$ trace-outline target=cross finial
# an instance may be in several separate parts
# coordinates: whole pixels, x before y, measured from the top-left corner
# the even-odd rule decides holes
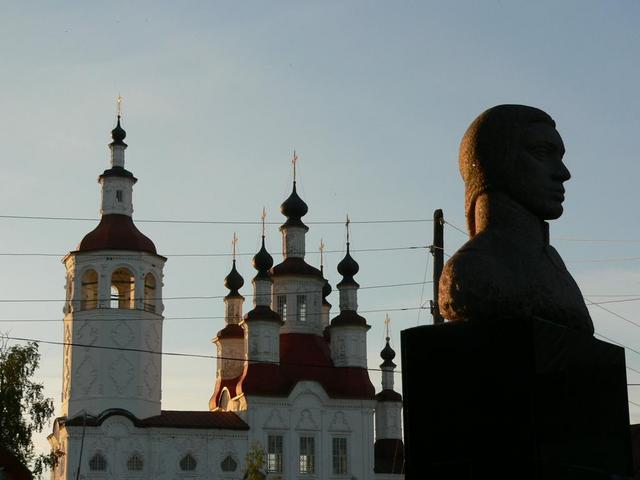
[[[262,230],[262,236],[264,239],[265,235],[265,227],[266,213],[266,209],[264,206],[261,214]]]
[[[391,320],[389,314],[387,313],[384,320],[385,328],[386,341],[389,341],[390,337],[389,332],[389,325]]]
[[[294,148],[292,160],[293,170],[293,178],[294,184],[296,181],[296,168],[297,162],[299,158],[297,154],[295,149]]]
[[[234,262],[236,258],[236,247],[238,240],[238,236],[237,238],[236,232],[234,232],[232,242],[233,254],[233,258]]]
[[[346,223],[345,221],[347,240],[347,246],[350,242],[350,223],[351,223],[348,213],[346,216]]]
[[[121,117],[122,113],[122,106],[123,98],[119,93],[116,99],[117,113],[118,118],[119,117]]]
[[[323,257],[324,253],[325,245],[322,238],[321,239],[319,248],[320,254],[320,260],[321,270],[323,266]]]

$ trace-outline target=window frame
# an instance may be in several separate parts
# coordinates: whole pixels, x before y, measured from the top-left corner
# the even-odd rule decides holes
[[[280,474],[284,473],[284,435],[281,433],[268,433],[267,436],[266,467],[267,474],[275,473]],[[272,453],[272,439],[279,440],[279,453],[277,450],[277,441]],[[272,455],[274,456],[272,464]]]
[[[307,433],[299,435],[298,448],[298,473],[301,475],[316,475],[316,451],[315,447],[316,441],[316,436]],[[306,440],[307,445],[305,445],[305,453],[303,453],[303,440]],[[305,466],[303,469],[303,456],[307,457],[304,460]],[[309,440],[311,448],[309,450]]]
[[[236,459],[231,454],[227,454],[220,463],[220,470],[225,473],[232,472],[236,472],[238,469],[238,463]],[[229,462],[227,461],[233,462],[233,468],[231,469],[225,469],[224,464],[225,466],[225,462]]]
[[[307,304],[306,300],[308,295],[302,294],[296,294],[296,317],[299,322],[307,322]]]
[[[190,452],[188,452],[182,456],[179,461],[178,464],[180,472],[185,472],[192,473],[197,471],[198,463],[197,458]],[[193,465],[189,464],[183,466],[183,462],[190,462],[193,461]]]
[[[139,453],[134,451],[128,458],[126,462],[126,467],[128,472],[140,472],[144,471],[144,461],[143,456]]]
[[[107,472],[108,466],[108,462],[104,454],[100,451],[96,451],[90,458],[88,461],[89,469],[90,472]]]
[[[282,320],[285,321],[287,316],[287,295],[278,294],[277,296],[276,294],[276,310],[279,315],[280,315]]]
[[[331,453],[331,470],[333,475],[348,475],[349,471],[349,444],[347,436],[333,436],[331,444],[332,448]],[[344,442],[344,452],[336,451],[336,447],[341,448],[338,442]]]

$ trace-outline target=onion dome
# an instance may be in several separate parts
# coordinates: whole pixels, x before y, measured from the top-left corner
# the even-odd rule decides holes
[[[232,268],[229,274],[225,277],[224,282],[225,287],[231,291],[226,297],[240,296],[239,290],[244,284],[244,280],[243,278],[236,269],[236,261],[234,258]]]
[[[115,128],[111,131],[111,135],[113,140],[112,145],[125,145],[123,141],[126,137],[126,131],[121,127],[120,120],[120,115],[118,115],[117,120],[117,124]]]
[[[332,291],[332,287],[331,287],[329,282],[326,278],[324,281],[323,289],[322,287],[322,293],[323,299],[327,299],[325,298],[328,297]]]
[[[261,248],[257,254],[253,258],[252,264],[257,271],[258,269],[258,273],[257,277],[261,277],[268,276],[268,270],[272,267],[274,262],[272,257],[266,249],[265,244],[265,238],[263,234]]]
[[[290,195],[281,205],[280,209],[283,215],[287,216],[287,220],[283,226],[283,227],[292,226],[297,226],[306,227],[301,219],[308,211],[308,205],[298,196],[296,189],[296,183],[294,180],[292,193]]]
[[[393,367],[397,366],[392,362],[396,355],[396,352],[392,349],[389,342],[390,338],[386,336],[386,344],[382,351],[380,352],[380,356],[384,361],[381,367],[386,367],[384,366]]]
[[[347,251],[345,256],[339,263],[337,267],[338,272],[344,277],[340,284],[352,283],[356,283],[353,277],[357,274],[359,270],[359,266],[357,262],[351,257],[349,249],[349,243],[347,243]]]

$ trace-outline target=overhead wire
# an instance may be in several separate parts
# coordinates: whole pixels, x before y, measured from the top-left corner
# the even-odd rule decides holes
[[[429,248],[427,245],[420,245],[418,246],[394,247],[380,247],[356,249],[351,250],[352,253],[393,251],[412,250],[417,250]],[[164,257],[233,257],[234,253],[176,253],[174,254],[163,254]],[[2,252],[0,256],[23,256],[46,257],[63,257],[67,254],[28,252]],[[125,258],[129,257],[138,258],[142,255],[139,253],[125,254],[118,254],[119,258]],[[83,258],[104,258],[105,255],[101,255],[83,254]],[[344,253],[343,249],[338,250],[324,250],[324,253]],[[235,256],[254,256],[255,252],[249,253],[236,253]],[[308,251],[307,254],[313,254],[320,253],[319,251]],[[282,256],[282,253],[274,253],[274,256]]]
[[[86,318],[81,320],[87,322],[95,321],[98,322],[123,321],[152,321],[157,319],[134,317],[119,317],[115,318]],[[0,319],[0,323],[22,323],[57,322],[62,322],[64,318],[54,318],[38,319],[28,318],[26,319]],[[171,321],[178,320],[218,320],[228,318],[224,316],[216,316],[207,315],[203,316],[192,316],[170,317],[163,317],[163,320],[167,320]],[[410,311],[422,308],[425,309],[428,307],[420,306],[422,307],[398,307],[363,310],[358,310],[358,313],[375,313],[395,311]],[[321,316],[323,313],[307,313],[306,317]],[[337,313],[333,309],[330,314]],[[103,309],[108,311],[110,309]],[[139,312],[142,313],[141,309]]]
[[[135,222],[140,223],[157,223],[180,224],[201,224],[224,225],[262,225],[262,221],[237,221],[215,220],[189,220],[167,219],[136,219]],[[55,221],[91,221],[93,222],[100,221],[100,218],[80,217],[39,216],[17,215],[0,215],[0,219],[40,220]],[[403,219],[359,220],[351,221],[352,224],[384,224],[415,223],[432,222],[434,219],[424,219],[419,218],[415,219]],[[312,225],[344,225],[344,221],[305,221],[306,224]],[[264,222],[268,225],[279,225],[283,222]]]
[[[431,257],[432,253],[428,252],[426,256],[425,266],[422,285],[421,289],[420,298],[418,305],[421,307],[423,307],[424,296],[427,274],[428,276],[428,270]],[[420,308],[418,312],[416,323],[416,325],[419,325],[421,314],[423,308]]]
[[[242,357],[236,357],[180,352],[170,352],[159,350],[143,349],[123,347],[115,347],[102,345],[75,343],[77,342],[64,342],[6,335],[2,335],[0,338],[20,342],[34,342],[40,344],[55,345],[64,347],[69,346],[76,347],[129,352],[138,353],[145,353],[166,356],[207,359],[236,361],[241,362],[246,362],[250,364],[264,364],[281,365],[314,368],[327,368],[336,369],[341,368],[334,365],[326,365],[310,363],[292,362],[273,362],[252,360]],[[373,371],[380,372],[385,371],[380,368],[373,368],[365,367],[366,371]],[[402,373],[399,369],[392,372],[398,375]]]
[[[126,300],[134,302],[136,301],[153,300],[180,300],[223,299],[228,295],[217,295],[203,296],[184,296],[162,297],[134,297]],[[0,299],[0,303],[45,303],[75,301],[70,299]],[[359,290],[402,287],[407,286],[420,285],[424,282],[404,282],[406,283],[384,284],[364,286],[360,286]],[[296,294],[317,293],[320,291],[316,290],[301,291],[283,291],[279,294],[298,293]],[[111,297],[103,298],[90,299],[91,301],[100,302],[105,302],[117,299]],[[426,283],[432,283],[430,280]]]

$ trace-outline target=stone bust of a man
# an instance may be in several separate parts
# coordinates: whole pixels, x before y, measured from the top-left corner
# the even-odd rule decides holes
[[[564,184],[571,176],[563,162],[564,144],[551,117],[539,109],[518,105],[500,105],[483,112],[468,128],[461,142],[459,164],[465,187],[465,207],[470,240],[457,251],[446,264],[440,282],[439,304],[443,316],[450,321],[469,319],[512,318],[536,317],[574,329],[593,333],[593,324],[579,289],[556,250],[549,243],[547,220],[557,219],[563,212]]]

